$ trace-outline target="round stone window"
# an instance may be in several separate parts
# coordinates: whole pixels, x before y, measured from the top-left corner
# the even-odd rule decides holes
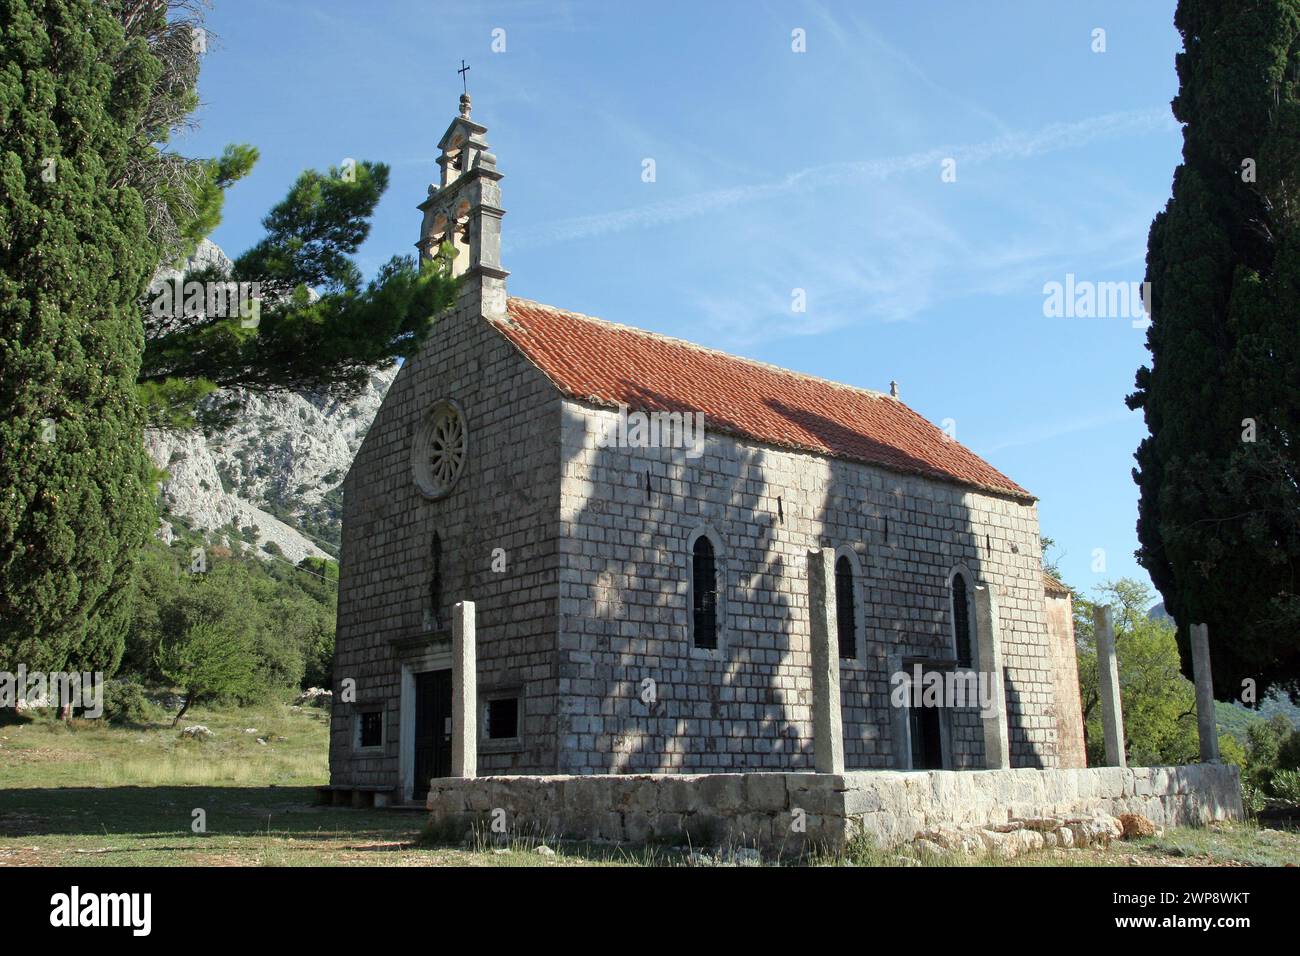
[[[427,414],[415,437],[412,462],[414,480],[422,494],[432,499],[444,497],[451,491],[463,470],[467,455],[467,431],[463,414],[457,404],[448,399],[437,403]]]

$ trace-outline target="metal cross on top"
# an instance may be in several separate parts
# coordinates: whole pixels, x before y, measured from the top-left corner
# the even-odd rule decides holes
[[[467,92],[467,80],[466,73],[469,71],[470,67],[466,65],[464,60],[462,58],[461,67],[457,72],[462,76],[463,86],[463,92]]]

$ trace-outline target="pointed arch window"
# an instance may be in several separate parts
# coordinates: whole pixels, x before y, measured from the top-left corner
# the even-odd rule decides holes
[[[953,574],[951,582],[952,614],[954,637],[954,652],[959,666],[972,667],[974,642],[971,624],[968,583],[965,574],[959,571]]]
[[[853,565],[846,555],[841,554],[835,562],[835,578],[838,646],[840,658],[853,659],[857,657],[857,606]]]

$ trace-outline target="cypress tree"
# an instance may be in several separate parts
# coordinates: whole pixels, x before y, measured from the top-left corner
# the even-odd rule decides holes
[[[91,0],[0,0],[0,289],[0,668],[55,669],[68,666],[112,671],[121,657],[135,555],[154,521],[135,384],[144,342],[138,301],[160,255],[149,237],[145,203],[130,183],[132,163],[139,163],[144,111],[163,69],[144,39],[126,37],[120,4]]]
[[[1138,555],[1176,621],[1184,673],[1191,675],[1188,625],[1208,623],[1216,697],[1240,698],[1249,679],[1260,700],[1271,684],[1295,693],[1300,666],[1300,0],[1180,0],[1174,21],[1184,40],[1176,65],[1181,86],[1172,110],[1184,127],[1183,161],[1174,174],[1172,197],[1150,229],[1147,268],[1151,291],[1150,365],[1139,370],[1129,407],[1143,410],[1150,435],[1139,446],[1134,476],[1140,488]]]

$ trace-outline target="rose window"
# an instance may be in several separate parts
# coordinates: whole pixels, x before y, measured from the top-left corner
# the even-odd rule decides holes
[[[457,405],[450,401],[440,401],[427,415],[414,443],[412,464],[416,483],[423,495],[434,499],[443,497],[451,491],[463,470],[467,456],[467,431],[463,415]]]

